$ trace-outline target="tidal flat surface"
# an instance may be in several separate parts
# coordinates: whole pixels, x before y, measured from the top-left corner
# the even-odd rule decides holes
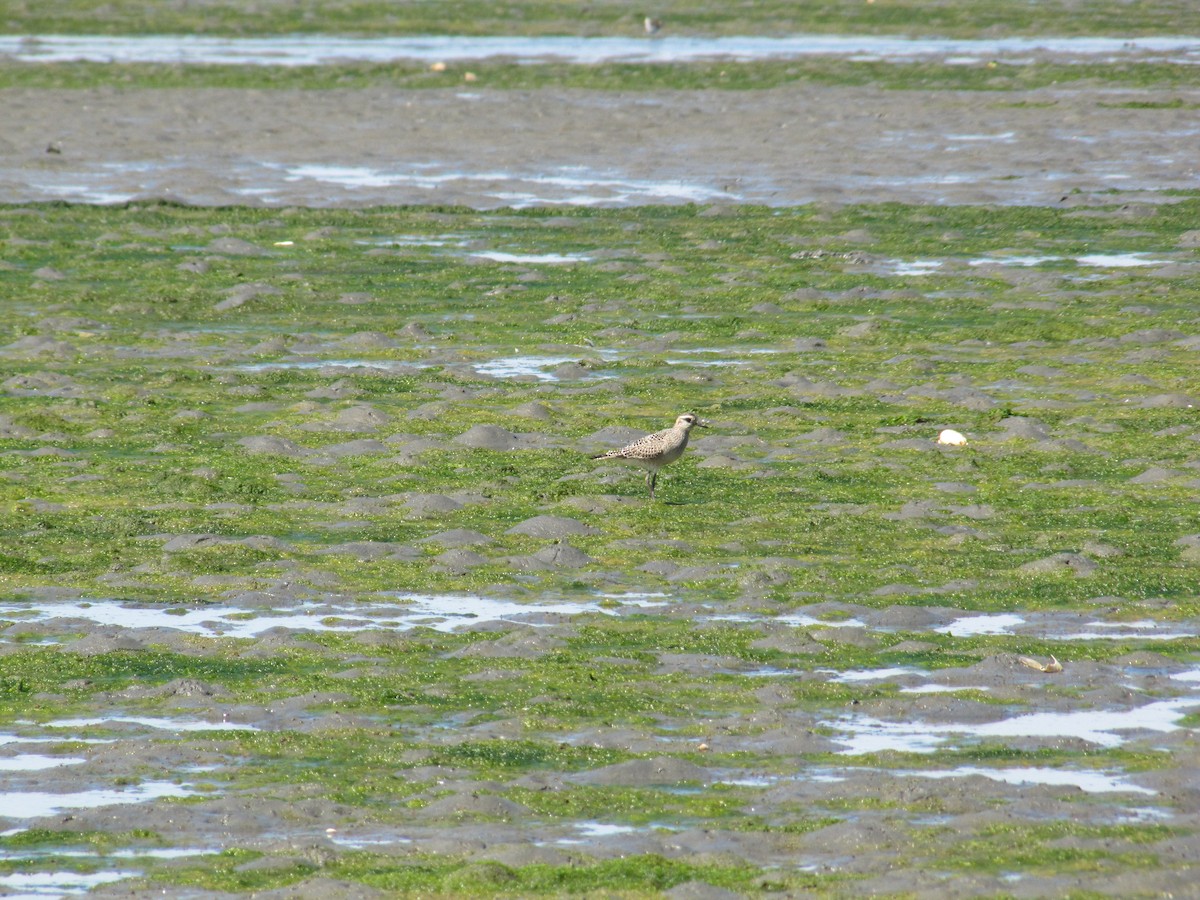
[[[0,884],[10,891],[284,896],[284,892],[512,896],[608,891],[620,896],[796,895],[1159,895],[1193,885],[1200,811],[1195,775],[1200,717],[1199,432],[1199,197],[1177,193],[1164,202],[1025,207],[834,205],[474,211],[462,208],[280,209],[38,205],[0,207],[0,769]],[[688,411],[711,421],[648,499],[640,471],[588,458]],[[935,443],[947,427],[966,436],[966,447]]]

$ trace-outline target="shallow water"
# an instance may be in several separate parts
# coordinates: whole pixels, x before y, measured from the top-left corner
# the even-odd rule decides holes
[[[483,621],[524,621],[527,617],[550,613],[573,616],[587,614],[619,615],[622,609],[637,609],[661,605],[666,601],[652,594],[606,595],[596,600],[552,603],[523,603],[493,598],[464,595],[437,595],[400,593],[390,598],[398,603],[324,604],[311,603],[279,610],[229,606],[208,606],[198,610],[182,610],[178,607],[137,607],[113,600],[11,603],[0,604],[0,618],[24,622],[60,619],[80,619],[100,625],[127,628],[164,628],[212,637],[253,638],[275,627],[312,631],[405,630],[422,626],[445,632],[466,624]],[[615,606],[604,603],[616,600]]]
[[[994,635],[1011,634],[1014,627],[1025,623],[1025,618],[1012,614],[997,614],[995,615],[979,615],[962,617],[945,626],[935,628],[934,631],[957,637],[962,637],[980,635]]]
[[[100,717],[53,720],[42,724],[45,728],[82,728],[113,723],[135,724],[155,729],[182,732],[220,730],[233,730],[258,731],[257,726],[224,722],[209,722],[197,719],[144,717],[138,716],[113,715]]]
[[[444,195],[470,195],[472,206],[526,208],[544,205],[596,207],[703,202],[750,199],[697,180],[637,178],[580,166],[553,166],[548,169],[472,172],[437,161],[408,162],[401,168],[375,168],[361,165],[287,164],[265,159],[242,158],[222,164],[206,177],[220,185],[220,193],[267,205],[287,205],[298,201],[322,207],[333,202],[383,202],[400,190],[417,192],[407,202],[444,202]],[[186,158],[145,161],[138,160],[104,163],[74,160],[68,172],[41,169],[20,173],[0,169],[0,184],[11,179],[6,195],[107,205],[126,203],[146,194],[170,194],[194,178],[195,168],[209,164]],[[447,246],[431,241],[396,242],[395,246]]]
[[[521,208],[545,204],[560,204],[589,207],[594,206],[711,201],[717,199],[739,199],[726,191],[681,180],[632,178],[577,165],[551,167],[543,172],[489,170],[481,172],[461,171],[436,161],[408,163],[402,168],[376,168],[358,165],[300,164],[287,165],[264,162],[261,167],[282,173],[285,181],[293,183],[309,182],[354,191],[405,187],[430,192],[429,201],[438,201],[440,191],[451,189],[478,192],[494,198],[502,205]],[[543,261],[544,263],[579,262],[578,256]],[[529,257],[497,260],[535,262]],[[259,192],[260,199],[269,199],[269,194]],[[469,255],[486,257],[487,251]]]
[[[151,781],[122,789],[101,788],[72,792],[58,793],[35,791],[7,791],[0,793],[0,818],[15,819],[27,819],[55,815],[65,810],[91,808],[123,804],[140,803],[163,798],[180,798],[192,796],[195,792],[185,786],[166,781]]]
[[[1085,710],[1067,713],[1045,712],[1022,714],[995,722],[978,724],[938,724],[915,722],[893,722],[867,716],[849,716],[822,723],[843,732],[832,739],[846,747],[839,752],[845,755],[859,755],[889,751],[919,753],[933,752],[949,744],[960,745],[964,740],[974,742],[981,738],[1005,738],[1051,737],[1078,738],[1108,748],[1120,746],[1127,740],[1120,732],[1143,730],[1168,733],[1179,729],[1178,721],[1200,706],[1200,697],[1150,702],[1144,706],[1123,710]]]
[[[400,372],[406,370],[429,368],[430,364],[405,361],[346,359],[332,359],[328,360],[287,360],[240,365],[237,368],[243,371],[268,371],[278,369],[317,370],[335,367],[357,369],[367,369],[391,372]]]
[[[1005,635],[1028,634],[1043,639],[1064,641],[1123,640],[1167,641],[1196,637],[1196,631],[1183,628],[1177,623],[1142,620],[1130,622],[1106,622],[1094,620],[1083,620],[1077,627],[1081,630],[1064,629],[1062,623],[1049,622],[1042,616],[1025,617],[1014,614],[980,614],[961,617],[944,626],[938,627],[934,631],[956,637],[966,637],[980,635]]]
[[[535,376],[539,381],[550,382],[559,380],[557,376],[543,370],[552,367],[577,361],[577,357],[556,357],[517,356],[497,359],[473,365],[474,370],[480,374],[498,378],[511,378],[523,376]]]
[[[38,754],[22,754],[17,756],[0,758],[0,772],[40,771],[41,770],[85,763],[85,759],[81,758],[50,756]]]
[[[831,673],[835,676],[828,680],[843,683],[853,683],[910,676],[927,676],[928,672],[919,669],[903,667],[869,670],[851,670],[841,671],[830,669],[817,669],[816,671],[824,673]]]
[[[931,274],[941,269],[945,263],[941,260],[928,259],[900,260],[896,259],[884,260],[882,266],[887,274],[898,276],[921,276]]]
[[[802,34],[776,37],[746,36],[693,37],[669,35],[659,37],[493,36],[406,36],[358,38],[326,35],[291,35],[245,38],[187,35],[113,36],[101,35],[0,35],[0,55],[24,62],[172,63],[177,64],[304,66],[352,62],[457,62],[502,57],[528,64],[561,61],[583,64],[614,62],[676,63],[718,59],[757,60],[814,57],[847,57],[859,60],[902,61],[933,57],[964,66],[985,60],[1021,62],[1051,54],[1095,59],[1164,58],[1183,63],[1200,63],[1200,38],[1183,36],[1122,37],[1051,37],[984,39],[909,38],[892,36]]]
[[[590,261],[592,257],[582,254],[520,254],[489,250],[482,251],[470,251],[467,255],[473,257],[499,262],[534,264],[570,264],[580,262]]]
[[[61,897],[67,895],[83,894],[98,886],[139,876],[141,872],[106,871],[83,873],[64,871],[49,872],[16,872],[0,876],[0,887],[5,888],[5,896],[12,900],[23,898],[38,898]]]
[[[1148,257],[1146,253],[1129,252],[1105,254],[1088,254],[1076,257],[1051,255],[1047,256],[1008,256],[984,257],[968,260],[969,266],[997,265],[1031,267],[1048,262],[1071,261],[1082,266],[1116,268],[1144,267],[1169,264],[1170,260]]]
[[[1153,795],[1158,792],[1128,782],[1122,775],[1099,771],[1085,771],[1036,767],[987,768],[972,766],[963,766],[950,770],[913,771],[896,773],[901,775],[934,779],[966,777],[976,775],[1015,785],[1051,785],[1074,786],[1088,793],[1123,792]]]
[[[1154,631],[1159,628],[1170,628],[1170,623],[1145,622],[1089,622],[1084,626],[1092,630],[1047,635],[1047,639],[1070,641],[1101,640],[1139,640],[1168,641],[1196,637],[1195,631],[1174,630]]]

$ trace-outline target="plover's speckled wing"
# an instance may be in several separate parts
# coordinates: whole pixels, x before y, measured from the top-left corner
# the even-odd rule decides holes
[[[648,469],[646,481],[650,496],[653,500],[658,470],[681,457],[687,446],[691,428],[695,426],[707,427],[698,417],[691,413],[678,416],[673,427],[645,436],[621,448],[592,457],[597,460],[614,459],[626,459]]]
[[[679,444],[680,440],[674,428],[659,431],[636,440],[622,448],[609,451],[595,458],[602,459],[622,458],[637,460],[652,460],[662,456],[670,448]]]

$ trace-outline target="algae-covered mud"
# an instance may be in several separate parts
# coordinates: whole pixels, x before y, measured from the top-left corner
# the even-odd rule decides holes
[[[1192,3],[668,2],[644,10],[617,3],[164,3],[55,0],[0,10],[0,529],[0,896],[253,897],[1161,897],[1194,895],[1200,859],[1200,424],[1200,189],[1195,160],[1199,19]],[[594,458],[687,413],[708,421],[648,497],[641,469]]]
[[[0,209],[3,380],[0,384],[0,688],[0,886],[9,893],[208,896],[536,895],[1177,895],[1195,881],[1200,664],[1197,535],[1197,197],[1175,194],[1156,204],[983,208],[966,206],[642,207],[618,210],[309,209],[11,206]],[[640,471],[588,458],[693,410],[711,422],[647,498]],[[936,443],[945,427],[965,435],[965,447]]]

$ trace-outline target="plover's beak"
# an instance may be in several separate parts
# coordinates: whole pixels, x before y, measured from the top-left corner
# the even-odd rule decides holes
[[[697,418],[693,425],[700,427],[710,427],[710,423],[708,421],[698,418]]]

